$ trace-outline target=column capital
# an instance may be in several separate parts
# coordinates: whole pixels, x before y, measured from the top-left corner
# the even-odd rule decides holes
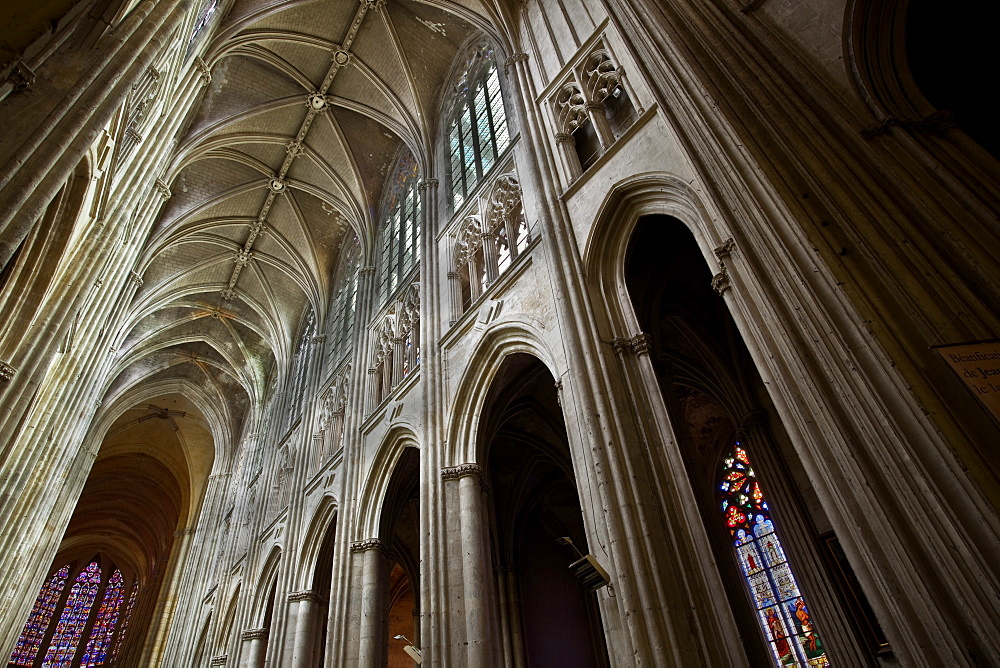
[[[560,132],[561,133],[556,133],[555,138],[558,144],[559,143],[575,144],[575,138],[572,134]]]
[[[142,287],[144,282],[140,274],[134,270],[129,273],[129,280],[137,286],[135,287]]]
[[[173,532],[173,536],[176,538],[183,536],[192,535],[196,532],[194,527],[186,527],[184,528]]]
[[[5,383],[10,381],[16,373],[16,369],[10,365],[4,362],[0,361],[0,381]]]
[[[202,85],[207,85],[211,83],[212,77],[210,68],[201,56],[196,56],[194,63],[199,72],[202,81]]]
[[[727,267],[724,262],[720,262],[720,271],[713,276],[711,283],[712,287],[718,294],[723,295],[728,289],[732,287]]]
[[[215,666],[225,666],[229,655],[225,654],[226,655],[219,655],[211,658],[210,665]]]
[[[737,438],[745,438],[758,433],[767,425],[767,413],[761,409],[755,409],[743,416],[737,429]]]
[[[388,547],[380,538],[371,538],[359,541],[355,541],[350,544],[350,552],[361,552],[371,550],[375,550],[384,554],[389,551]]]
[[[516,52],[507,57],[504,63],[504,67],[505,75],[509,77],[510,69],[513,65],[527,61],[529,57],[527,53],[520,52]]]
[[[302,590],[304,591],[293,592],[288,595],[288,602],[307,601],[318,604],[323,601],[322,597],[316,592],[309,590]]]
[[[170,198],[172,194],[169,187],[167,183],[161,179],[156,179],[154,183],[154,188],[159,195],[165,200]]]
[[[250,629],[242,631],[242,640],[249,640],[266,638],[268,635],[268,629],[264,628],[259,628],[255,629]]]
[[[481,465],[474,463],[468,463],[450,467],[443,467],[441,470],[442,480],[458,479],[467,476],[475,476],[481,479],[483,476],[483,471]]]
[[[736,247],[736,243],[732,237],[729,237],[721,244],[713,249],[714,254],[721,263],[726,257],[730,256]]]
[[[418,187],[420,190],[424,190],[428,189],[435,188],[439,185],[438,179],[429,178],[431,179],[424,179],[419,183]]]

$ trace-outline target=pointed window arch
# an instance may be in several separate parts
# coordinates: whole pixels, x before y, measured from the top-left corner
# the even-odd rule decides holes
[[[80,664],[81,668],[90,668],[104,664],[119,616],[124,594],[124,583],[121,571],[116,568],[108,582],[101,606],[98,612]]]
[[[421,200],[418,187],[419,175],[418,166],[411,152],[405,151],[400,158],[388,191],[384,217],[381,229],[379,302],[384,303],[401,286],[406,276],[420,259]]]
[[[482,45],[470,56],[455,87],[457,95],[448,128],[448,146],[452,197],[454,208],[458,209],[466,200],[468,196],[497,163],[500,158],[510,145],[510,134],[493,47]]]
[[[56,571],[42,587],[9,661],[10,665],[29,666],[33,664],[59,601],[69,575],[69,564]]]
[[[78,575],[70,591],[44,659],[44,665],[59,668],[71,665],[101,584],[102,572],[97,562],[93,561]]]
[[[137,580],[133,584],[129,600],[114,638],[114,645],[111,654],[111,661],[117,661],[121,652],[135,605],[139,588]]]
[[[773,525],[767,500],[753,470],[747,451],[738,442],[723,462],[720,488],[722,510],[733,541],[736,555],[762,631],[766,638],[776,665],[783,666],[816,667],[829,665],[825,651]]]

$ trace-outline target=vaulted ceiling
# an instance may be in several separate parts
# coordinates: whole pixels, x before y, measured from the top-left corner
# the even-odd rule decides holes
[[[312,311],[321,329],[328,320],[331,286],[340,250],[358,238],[370,258],[383,189],[402,149],[410,150],[422,166],[434,148],[448,75],[462,46],[487,25],[487,11],[474,0],[389,0],[384,3],[353,0],[236,0],[222,15],[202,56],[212,75],[182,131],[165,179],[172,191],[145,245],[137,270],[144,281],[133,297],[108,398],[127,397],[141,405],[162,393],[180,391],[213,405],[202,407],[217,436],[234,442],[253,408],[260,409],[274,370],[284,369],[294,352],[305,313]],[[139,386],[159,389],[137,394]]]

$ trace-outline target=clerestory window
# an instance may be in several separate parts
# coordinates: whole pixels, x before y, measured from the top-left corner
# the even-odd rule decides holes
[[[395,174],[391,182],[381,230],[379,303],[383,303],[396,292],[406,276],[419,260],[420,252],[421,205],[418,184],[418,167],[412,154],[407,151],[399,160]]]
[[[510,135],[493,48],[484,45],[470,57],[456,87],[458,93],[448,130],[448,142],[452,197],[454,208],[458,209],[466,200],[469,195],[497,163],[510,144]]]

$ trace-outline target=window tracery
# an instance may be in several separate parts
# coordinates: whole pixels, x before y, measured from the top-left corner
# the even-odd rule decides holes
[[[102,665],[106,662],[107,654],[118,619],[124,592],[124,582],[121,570],[115,569],[106,587],[102,603],[93,626],[80,664],[81,668],[89,668]]]
[[[551,103],[555,118],[556,136],[571,180],[587,169],[634,123],[637,117],[636,109],[626,88],[624,69],[617,65],[609,47],[602,41],[579,60],[565,81],[552,96]]]
[[[129,600],[124,612],[121,622],[114,639],[114,646],[111,655],[112,662],[117,661],[121,652],[133,613],[139,588],[139,584],[136,580],[132,586],[131,592],[129,596]]]
[[[766,638],[777,666],[828,667],[829,662],[808,608],[799,588],[771,519],[769,506],[751,465],[747,451],[738,444],[724,459],[721,480],[721,507],[761,629]]]
[[[331,310],[333,314],[330,331],[330,355],[338,359],[345,354],[352,343],[352,336],[357,306],[358,281],[361,255],[361,246],[357,235],[352,234],[342,251],[334,285]]]
[[[100,566],[94,560],[76,578],[61,612],[55,631],[44,658],[44,665],[56,668],[67,667],[71,664],[82,636],[84,628],[101,584],[102,574]]]
[[[420,349],[419,344],[420,318],[419,283],[414,282],[402,293],[389,310],[373,328],[372,365],[369,369],[368,410],[372,410],[384,401],[398,384],[415,372],[420,363]]]
[[[461,207],[469,195],[490,172],[510,145],[510,135],[494,50],[489,45],[481,45],[468,59],[455,87],[456,96],[447,131],[452,200],[455,209]]]
[[[420,249],[421,205],[418,184],[419,179],[418,166],[412,154],[407,150],[400,159],[393,178],[389,185],[388,197],[384,208],[386,212],[381,228],[379,302],[383,302],[393,295],[408,274],[419,260]]]
[[[524,213],[520,187],[516,176],[512,171],[497,178],[484,202],[484,215],[470,214],[462,222],[457,232],[455,244],[456,262],[455,277],[459,282],[461,311],[468,309],[516,260],[526,250],[531,239]]]

